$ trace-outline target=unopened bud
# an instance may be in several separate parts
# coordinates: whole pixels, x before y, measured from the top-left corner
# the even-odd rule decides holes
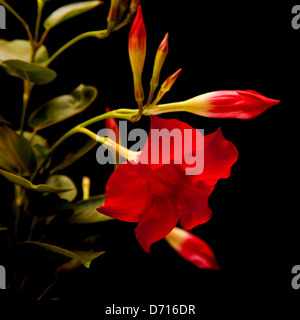
[[[158,48],[156,55],[154,64],[152,77],[151,81],[153,84],[153,85],[157,86],[159,81],[160,73],[165,60],[168,53],[169,46],[168,45],[168,38],[169,34],[167,32],[159,47]]]
[[[89,199],[90,193],[90,178],[86,176],[83,176],[82,181],[82,188],[83,196],[83,200],[85,200]]]
[[[170,90],[177,79],[179,75],[182,70],[180,67],[174,74],[173,74],[166,79],[161,86],[161,87],[158,93],[156,98],[152,104],[150,105],[153,106],[154,106],[161,100],[165,93],[169,91]]]
[[[119,6],[120,0],[111,0],[111,3],[109,11],[107,18],[107,29],[110,30],[111,30],[114,25],[116,20],[117,20],[119,11]]]

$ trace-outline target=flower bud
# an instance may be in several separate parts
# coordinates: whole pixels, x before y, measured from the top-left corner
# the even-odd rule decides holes
[[[119,10],[119,6],[120,0],[111,0],[111,3],[109,11],[107,18],[107,30],[109,30],[110,31],[115,24],[116,21],[118,17]]]
[[[155,114],[150,111],[151,110],[153,105],[154,106],[161,100],[165,93],[169,91],[170,90],[177,79],[182,70],[181,68],[179,69],[165,80],[161,86],[156,98],[151,105],[151,107],[149,108],[149,114]]]
[[[90,178],[86,176],[83,176],[82,181],[82,188],[83,196],[83,200],[85,200],[89,199],[90,195]]]
[[[204,269],[213,269],[217,270],[221,268],[220,267],[217,262],[214,254],[211,248],[207,244],[206,242],[200,239],[194,235],[182,229],[175,227],[165,238],[171,247],[181,256],[186,260],[192,263],[198,267]]]
[[[196,114],[201,116],[215,118],[226,118],[249,119],[256,117],[267,109],[279,103],[281,101],[268,98],[255,91],[247,90],[243,91],[235,90],[221,90],[200,95],[185,101],[159,105],[151,107],[148,111],[149,114],[159,114],[169,112],[184,111]]]
[[[143,19],[141,6],[139,6],[137,12],[136,16],[132,25],[129,36],[129,56],[132,70],[133,74],[135,99],[138,103],[139,107],[143,104],[144,97],[144,93],[142,83],[142,73],[144,65],[146,53],[146,31]]]
[[[166,57],[168,53],[169,46],[168,45],[168,38],[169,34],[167,32],[159,47],[158,48],[155,59],[152,77],[151,81],[153,84],[153,85],[157,86],[159,81],[160,73]]]
[[[130,7],[130,12],[134,12],[132,13],[136,12],[137,9],[139,5],[140,1],[138,0],[131,0]]]

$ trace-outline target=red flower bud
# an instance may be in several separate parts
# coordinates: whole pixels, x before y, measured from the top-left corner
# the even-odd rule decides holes
[[[218,118],[226,118],[249,119],[256,117],[267,109],[279,103],[279,100],[271,99],[264,96],[257,92],[249,90],[242,91],[236,90],[221,90],[219,91],[211,92],[200,95],[185,101],[159,105],[153,107],[148,110],[148,114],[159,114],[169,112],[184,111],[207,117]]]
[[[168,34],[167,32],[159,47],[158,48],[155,59],[152,77],[151,81],[157,86],[159,79],[161,70],[168,52],[169,47],[168,46]]]
[[[172,248],[181,256],[186,260],[192,263],[198,267],[204,269],[213,269],[218,270],[220,268],[217,262],[214,254],[211,248],[207,244],[207,243],[189,232],[179,228],[175,227],[165,238]]]
[[[142,84],[142,73],[144,65],[146,53],[146,31],[143,19],[141,6],[139,6],[137,12],[136,16],[132,25],[129,36],[129,56],[132,70],[133,74],[134,84],[135,97],[139,104],[143,102],[144,94]]]

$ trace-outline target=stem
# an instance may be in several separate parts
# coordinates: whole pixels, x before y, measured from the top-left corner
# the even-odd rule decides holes
[[[182,112],[186,111],[185,102],[179,102],[171,103],[156,105],[156,104],[155,100],[149,107],[150,108],[146,109],[145,108],[144,115],[151,115],[149,114],[155,115],[164,113],[177,112]]]
[[[0,0],[0,4],[4,4],[2,5],[13,14],[21,23],[25,29],[26,32],[28,36],[30,42],[33,43],[34,40],[33,39],[32,32],[31,34],[30,28],[26,21],[5,1],[4,0]]]
[[[21,211],[21,207],[23,203],[25,195],[25,189],[19,186],[15,185],[15,193],[14,210],[15,214],[14,229],[14,235],[16,240],[18,233],[18,228]]]
[[[41,18],[44,5],[43,2],[38,1],[37,14],[37,16],[35,28],[35,32],[34,39],[37,44],[39,34],[39,30],[40,26]]]
[[[40,163],[36,170],[32,176],[30,181],[33,181],[41,169],[46,163],[51,155],[57,148],[62,143],[68,138],[74,134],[80,132],[81,132],[82,128],[105,119],[110,118],[118,118],[128,120],[130,121],[132,117],[136,116],[138,114],[138,110],[130,109],[118,109],[120,110],[111,111],[88,120],[76,126],[64,134],[60,139],[55,142],[49,150],[48,154],[45,157]]]
[[[20,126],[20,135],[23,136],[24,126],[26,112],[28,104],[30,98],[31,88],[32,90],[32,85],[29,80],[24,80],[23,83],[24,87],[23,92],[23,104],[21,117]]]
[[[135,152],[124,147],[120,145],[113,140],[107,137],[103,137],[99,136],[93,132],[88,129],[82,127],[78,127],[78,132],[85,134],[95,141],[100,143],[104,145],[108,150],[115,151],[120,155],[128,160],[135,160],[137,156],[137,152]]]
[[[50,289],[59,281],[59,278],[55,278],[57,279],[47,287],[44,291],[37,299],[37,300],[41,300]]]
[[[39,173],[40,169],[45,165],[50,156],[57,147],[65,140],[70,136],[77,132],[76,127],[74,127],[74,128],[70,130],[66,133],[58,140],[57,141],[51,148],[48,153],[43,160],[37,167],[31,178],[31,181],[33,181],[38,173]]]
[[[64,51],[77,42],[85,38],[91,37],[95,37],[101,39],[102,39],[108,36],[109,34],[110,33],[106,31],[108,30],[102,30],[98,31],[94,31],[86,32],[77,36],[68,42],[59,49],[46,61],[44,65],[47,66],[59,55]],[[42,39],[44,39],[46,35],[45,36],[45,32],[42,37]]]
[[[42,35],[38,43],[37,44],[38,47],[40,47],[44,42],[48,34],[51,29],[45,29],[45,30]]]

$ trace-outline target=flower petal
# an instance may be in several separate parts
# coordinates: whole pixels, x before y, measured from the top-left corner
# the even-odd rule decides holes
[[[150,248],[151,244],[165,237],[176,225],[178,221],[178,216],[175,199],[169,196],[168,198],[156,197],[153,198],[151,206],[141,214],[139,219],[137,228],[135,229],[136,237],[142,247],[146,252],[150,252]]]
[[[149,164],[152,170],[155,170],[165,164],[177,164],[183,168],[191,165],[186,163],[186,154],[189,162],[191,158],[190,154],[194,153],[194,151],[202,147],[203,149],[203,137],[199,130],[193,128],[184,122],[174,119],[167,120],[151,115],[151,125],[147,141],[140,156],[140,162],[144,164]]]
[[[208,206],[208,198],[212,191],[213,187],[207,185],[201,181],[198,182],[182,185],[178,193],[176,198],[178,203],[178,213],[180,217],[180,222],[183,228],[187,230],[191,229],[200,224],[207,222],[211,217],[212,213]]]
[[[122,164],[113,172],[106,185],[105,204],[97,209],[97,210],[103,214],[119,220],[130,222],[134,222],[138,221],[139,216],[150,204],[152,197],[151,189],[149,180],[150,178],[150,170],[149,166],[138,164],[131,164],[130,161]]]
[[[180,255],[186,260],[192,263],[198,267],[204,269],[213,269],[217,270],[220,269],[212,249],[208,246],[206,242],[200,239],[194,235],[182,229],[175,227],[165,238],[172,248]]]
[[[194,181],[202,181],[209,185],[214,186],[220,178],[226,178],[230,176],[231,171],[231,167],[237,160],[238,156],[238,152],[236,148],[233,143],[225,139],[222,133],[221,128],[215,132],[204,137],[204,169],[201,175],[191,176]]]

